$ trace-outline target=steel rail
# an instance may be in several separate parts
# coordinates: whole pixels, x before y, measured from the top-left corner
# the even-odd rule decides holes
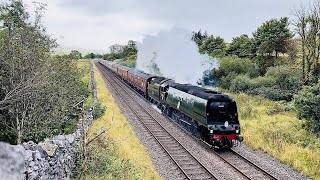
[[[99,64],[97,67],[101,70],[100,71],[109,82],[112,87],[118,95],[123,101],[126,101],[124,97],[119,94],[116,87],[115,86],[111,81],[112,81],[118,85],[123,91],[124,92],[140,107],[140,109],[144,111],[147,115],[153,119],[156,124],[161,127],[165,134],[166,134],[178,144],[196,163],[198,163],[207,174],[211,176],[207,179],[217,179],[208,169],[191,154],[178,140],[163,127],[153,115],[152,115],[138,102],[130,94],[123,86],[123,82],[121,81],[116,77],[113,78],[117,78],[117,80],[121,82],[121,84],[110,77],[110,71],[103,65]],[[186,172],[186,168],[185,170],[177,161],[165,146],[157,136],[148,126],[142,119],[143,119],[133,107],[126,103],[126,104],[131,110],[138,118],[139,120],[149,132],[155,139],[168,155],[179,168],[188,179],[193,179],[190,177],[190,173]],[[109,72],[109,75],[107,75],[103,72]]]

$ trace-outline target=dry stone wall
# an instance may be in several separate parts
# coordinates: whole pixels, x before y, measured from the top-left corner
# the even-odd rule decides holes
[[[51,139],[48,139],[38,144],[31,141],[18,145],[9,145],[8,143],[0,142],[0,180],[19,180],[24,179],[31,180],[38,179],[42,180],[53,179],[70,179],[72,175],[72,171],[75,166],[75,162],[77,158],[77,152],[81,139],[82,129],[80,120],[74,133],[66,135],[60,135],[56,136]],[[92,112],[97,102],[96,90],[92,65],[91,63],[91,83],[93,91],[94,100],[91,108],[86,111],[85,117],[88,125],[91,124],[93,119]]]

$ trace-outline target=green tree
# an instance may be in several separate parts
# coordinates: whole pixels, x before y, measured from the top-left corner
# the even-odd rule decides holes
[[[56,46],[55,40],[51,39],[46,33],[45,28],[41,23],[41,19],[45,6],[39,3],[35,4],[35,19],[34,23],[30,23],[29,15],[26,11],[21,0],[13,0],[8,3],[0,5],[0,24],[3,25],[0,30],[3,34],[0,37],[1,46],[0,47],[0,87],[1,91],[0,96],[0,127],[1,131],[0,136],[0,140],[19,144],[25,141],[32,140],[39,141],[46,137],[59,133],[63,130],[62,126],[74,123],[75,118],[71,118],[75,112],[73,106],[83,98],[82,93],[83,88],[78,70],[73,61],[65,59],[61,57],[51,57],[50,50]]]
[[[279,53],[286,53],[288,48],[287,48],[289,44],[289,40],[293,37],[293,33],[290,30],[288,26],[289,26],[288,17],[284,17],[278,20],[276,19],[272,19],[264,23],[259,27],[257,29],[253,34],[254,38],[253,39],[254,46],[253,46],[256,53],[264,55],[265,53],[269,56],[271,56],[274,52],[277,59]]]
[[[312,6],[307,9],[301,5],[301,9],[295,11],[296,18],[294,21],[295,31],[299,36],[301,40],[302,65],[302,78],[305,84],[310,84],[315,82],[320,74],[320,51],[319,53],[320,45],[320,15],[319,11],[320,7],[320,2],[316,1]]]
[[[197,45],[199,48],[208,37],[206,30],[202,35],[202,33],[200,29],[198,32],[194,32],[193,30],[192,35],[192,39],[191,37],[192,41],[194,41]]]
[[[211,56],[212,57],[220,57],[218,58],[225,56],[226,44],[223,38],[219,36],[215,37],[211,35],[207,38],[206,38],[202,44],[199,49],[199,52],[204,54],[205,53]]]
[[[220,64],[219,70],[222,71],[219,73],[223,76],[225,76],[232,72],[236,73],[237,74],[246,74],[250,76],[251,77],[253,77],[257,75],[257,73],[255,69],[255,65],[253,61],[252,60],[247,58],[243,58],[233,57],[228,56],[221,59]]]
[[[78,51],[76,50],[72,50],[69,55],[69,58],[76,60],[77,60],[82,58],[82,54]]]
[[[112,45],[109,47],[110,51],[111,52],[103,55],[103,59],[107,60],[111,60],[112,61],[117,59],[121,59],[125,61],[127,60],[127,58],[131,57],[130,64],[132,65],[136,63],[132,63],[132,57],[136,56],[138,50],[137,49],[136,42],[132,40],[129,40],[127,44],[128,45],[120,45],[116,44]]]
[[[239,57],[249,57],[251,54],[251,39],[246,34],[242,34],[241,36],[233,38],[233,39],[230,45],[227,50],[227,54],[230,55],[235,55]]]
[[[96,58],[96,55],[93,53],[89,53],[85,55],[84,58],[88,59],[92,59]]]

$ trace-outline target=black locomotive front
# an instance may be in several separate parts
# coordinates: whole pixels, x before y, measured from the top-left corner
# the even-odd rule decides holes
[[[240,134],[240,126],[238,118],[237,107],[236,102],[232,100],[229,96],[225,95],[218,95],[220,96],[215,96],[208,99],[207,108],[208,131],[209,135],[209,141],[215,146],[222,147],[232,147],[236,141],[242,142],[243,138]]]

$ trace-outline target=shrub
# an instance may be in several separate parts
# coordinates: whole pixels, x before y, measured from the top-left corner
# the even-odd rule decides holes
[[[251,79],[248,76],[244,75],[239,75],[235,77],[231,82],[231,84],[229,90],[233,92],[244,92],[249,91],[252,87]]]
[[[236,73],[232,72],[230,73],[226,76],[221,77],[220,81],[219,82],[220,87],[221,87],[225,89],[229,89],[230,85],[232,81],[237,75]]]
[[[220,64],[220,68],[219,68],[222,72],[223,73],[222,75],[226,76],[231,73],[242,74],[246,74],[251,77],[254,77],[258,75],[257,71],[256,71],[254,63],[252,60],[245,58],[239,58],[234,56],[230,56],[228,57],[222,58]]]
[[[284,100],[286,101],[290,101],[293,95],[293,94],[290,93],[286,91],[282,90],[275,86],[268,87],[260,86],[262,87],[258,87],[254,89],[253,89],[249,92],[250,94],[259,95],[263,97],[267,98],[271,100],[278,101]]]
[[[275,61],[275,58],[270,56],[257,56],[254,60],[260,74],[260,75],[264,75],[266,72],[268,68],[273,66]]]
[[[304,118],[308,121],[307,122],[306,128],[318,134],[319,136],[320,126],[320,79],[319,81],[316,85],[312,86],[305,86],[302,90],[298,92],[298,94],[294,96],[294,104],[296,108],[298,117],[300,118]]]
[[[123,58],[125,59],[119,61],[119,64],[132,68],[134,68],[136,65],[136,55],[132,55],[126,58]]]
[[[279,100],[283,100],[290,101],[292,98],[294,94],[296,94],[301,87],[302,86],[302,82],[300,78],[300,70],[292,66],[286,65],[281,66],[271,67],[270,67],[266,73],[265,76],[261,76],[256,78],[252,80],[253,85],[255,88],[251,90],[250,94],[259,95],[269,99],[279,101]]]
[[[296,93],[301,86],[302,88],[302,85],[300,69],[296,68],[295,66],[283,65],[282,66],[278,66],[269,68],[266,74],[266,77],[270,77],[276,80],[276,85],[278,85],[280,89],[287,90],[293,90],[293,93]]]
[[[259,76],[259,77],[252,79],[252,83],[257,87],[270,87],[274,85],[275,83],[276,85],[276,83],[275,79],[274,79],[270,77],[263,76]]]
[[[99,100],[96,106],[93,110],[93,118],[96,119],[102,116],[106,110],[106,106],[103,106],[101,102]]]
[[[81,177],[81,173],[84,175],[83,179],[137,179],[141,178],[137,170],[132,163],[128,160],[121,157],[117,154],[117,148],[114,146],[107,146],[103,141],[101,142],[95,143],[89,146],[89,155],[87,165],[85,169],[81,172],[80,171],[82,160],[80,156],[81,154],[80,152],[76,163],[78,168],[74,170],[74,179],[80,179]],[[97,140],[100,141],[102,140]]]

